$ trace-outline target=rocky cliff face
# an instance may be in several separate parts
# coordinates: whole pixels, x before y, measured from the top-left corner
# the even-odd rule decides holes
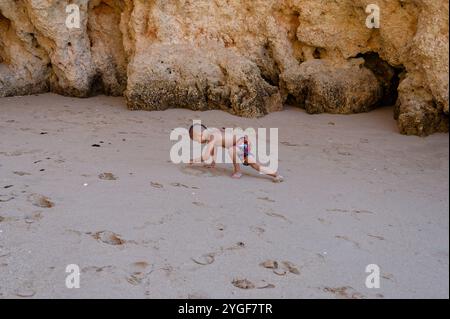
[[[66,95],[84,97],[100,93],[125,96],[130,109],[161,110],[174,107],[184,107],[196,110],[221,109],[242,116],[260,116],[282,109],[283,102],[293,103],[311,112],[351,113],[368,111],[382,104],[396,104],[395,113],[401,133],[423,135],[448,130],[449,99],[448,94],[448,20],[449,6],[446,0],[132,0],[0,0],[0,96],[20,95],[51,91]],[[380,28],[371,29],[366,26],[366,6],[374,2],[380,7]],[[80,9],[80,28],[69,29],[66,25],[68,3],[77,4]]]

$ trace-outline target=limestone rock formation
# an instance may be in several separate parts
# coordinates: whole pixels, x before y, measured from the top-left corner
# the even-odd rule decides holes
[[[129,109],[161,110],[166,108],[181,107],[197,110],[220,109],[242,116],[254,117],[281,110],[284,102],[294,103],[310,112],[352,113],[365,112],[384,104],[395,104],[395,113],[401,133],[423,135],[448,130],[448,78],[449,72],[448,49],[448,2],[443,0],[377,0],[380,11],[380,28],[368,28],[366,7],[374,1],[368,0],[73,0],[1,0],[0,5],[0,96],[22,95],[50,91],[72,96],[85,97],[96,94],[125,95]],[[68,28],[66,24],[68,3],[78,5],[80,16],[80,28]]]
[[[209,47],[207,52],[187,45],[153,45],[151,58],[135,59],[129,69],[134,76],[129,79],[128,88],[126,95],[129,107],[135,109],[162,110],[173,107],[183,107],[195,110],[222,109],[238,115],[253,117],[261,116],[282,109],[282,103],[278,88],[269,84],[261,78],[260,71],[255,63],[236,54],[231,50]],[[186,57],[190,57],[187,64]]]
[[[301,64],[298,70],[297,77],[293,79],[288,87],[289,92],[295,96],[296,100],[310,114],[323,113],[349,114],[369,111],[374,108],[383,95],[383,89],[381,84],[373,72],[363,66],[364,60],[360,64],[356,63],[350,63],[341,67],[336,67],[331,65],[324,60],[315,59]]]

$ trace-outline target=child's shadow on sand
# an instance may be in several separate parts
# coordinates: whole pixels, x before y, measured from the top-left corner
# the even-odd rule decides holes
[[[214,168],[208,168],[201,165],[185,165],[180,167],[180,171],[184,174],[192,176],[201,177],[227,177],[231,178],[232,170],[228,168],[217,166]],[[261,178],[261,177],[242,170],[243,176],[254,178]]]
[[[220,167],[210,168],[204,167],[200,165],[185,165],[180,167],[180,171],[184,174],[199,177],[210,177],[225,176],[229,176],[233,173],[231,171],[225,168]]]

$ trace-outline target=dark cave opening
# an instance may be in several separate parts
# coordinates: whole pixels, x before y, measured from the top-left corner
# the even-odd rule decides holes
[[[298,101],[298,99],[292,94],[288,94],[284,103],[287,105],[292,106],[301,107],[301,105],[302,103]]]
[[[365,62],[364,66],[372,71],[377,78],[381,84],[383,91],[383,96],[379,101],[376,106],[378,107],[395,105],[398,98],[398,87],[400,83],[401,79],[401,75],[405,70],[403,66],[398,66],[394,67],[381,58],[378,53],[374,52],[367,52],[369,53],[359,54],[358,53],[357,58],[363,58]]]
[[[320,48],[315,48],[313,52],[313,57],[316,59],[321,59],[322,53],[322,49]]]
[[[90,95],[94,96],[107,93],[105,92],[105,86],[103,80],[102,74],[98,73],[96,73],[92,78],[90,84],[91,82],[90,91]]]

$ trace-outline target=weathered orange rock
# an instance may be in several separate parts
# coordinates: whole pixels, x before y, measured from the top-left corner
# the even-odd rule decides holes
[[[448,2],[443,0],[380,0],[380,29],[369,29],[366,25],[366,8],[373,0],[231,0],[225,1],[189,0],[77,0],[69,2],[80,5],[80,29],[68,29],[65,25],[67,0],[19,0],[0,2],[0,96],[22,95],[50,91],[72,96],[85,97],[95,94],[124,95],[130,108],[152,110],[181,107],[198,110],[221,109],[243,116],[261,116],[281,109],[284,101],[295,101],[310,112],[327,112],[340,113],[363,112],[396,99],[396,115],[401,133],[422,135],[448,130],[448,44]]]

